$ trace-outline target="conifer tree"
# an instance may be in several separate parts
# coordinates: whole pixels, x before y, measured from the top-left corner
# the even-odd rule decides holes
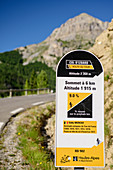
[[[37,76],[34,70],[34,68],[31,73],[30,80],[30,89],[34,89],[37,88]]]
[[[29,84],[28,79],[26,79],[24,89],[29,89]]]
[[[40,88],[47,88],[48,86],[48,81],[46,72],[43,70],[42,69],[37,78],[37,87]]]

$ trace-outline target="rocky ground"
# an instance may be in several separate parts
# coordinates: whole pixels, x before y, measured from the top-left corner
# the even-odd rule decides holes
[[[29,113],[25,112],[23,113],[25,114],[21,114],[17,116],[16,117],[11,119],[11,120],[4,129],[2,135],[0,139],[0,169],[4,169],[9,170],[13,169],[18,170],[25,169],[29,169],[30,166],[28,165],[26,165],[24,158],[23,158],[21,150],[18,150],[19,134],[17,134],[17,127],[18,123],[22,118],[23,120],[23,117]]]
[[[0,169],[3,170],[20,170],[24,169],[29,170],[33,168],[30,164],[29,165],[23,156],[22,152],[19,148],[19,138],[20,134],[17,131],[18,124],[21,122],[27,124],[31,122],[27,120],[26,117],[28,117],[32,114],[33,110],[28,110],[20,114],[15,117],[11,118],[10,123],[9,121],[6,127],[4,128],[0,138]],[[54,134],[55,128],[55,116],[53,116],[47,120],[44,120],[48,122],[46,126],[42,128],[45,128],[48,136],[48,134],[50,135],[50,139],[46,142],[48,142],[48,150],[50,150],[51,149],[54,154],[55,147],[54,142],[55,132]],[[44,109],[46,105],[43,105],[40,107]],[[67,168],[63,168],[63,170],[67,170]],[[68,168],[68,170],[70,170],[73,168]],[[47,114],[46,110],[45,113],[46,114]],[[50,105],[51,107],[51,102]],[[49,122],[49,126],[48,124]],[[39,109],[40,111],[40,108]]]

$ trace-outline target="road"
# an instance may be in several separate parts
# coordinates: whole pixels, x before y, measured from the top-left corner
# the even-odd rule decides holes
[[[30,108],[37,105],[52,101],[55,101],[55,94],[51,93],[53,94],[45,94],[37,95],[21,96],[9,98],[1,98],[0,101],[0,128],[2,128],[7,121],[8,121],[11,116],[18,113],[23,111],[28,108]]]

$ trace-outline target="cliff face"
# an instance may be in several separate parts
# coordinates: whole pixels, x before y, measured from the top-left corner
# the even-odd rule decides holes
[[[102,65],[103,63],[105,73],[107,73],[112,70],[113,64],[113,18],[111,24],[110,22],[108,28],[100,34],[101,35],[97,37],[94,45],[91,49],[90,47],[90,51],[94,53],[97,57],[101,59]]]
[[[104,82],[105,88],[104,87],[105,96],[105,103],[104,107],[105,111],[105,131],[106,135],[105,139],[106,149],[105,147],[106,155],[106,169],[113,169],[113,18],[107,29],[96,39],[95,44],[90,50],[92,52],[100,59],[103,65],[105,74],[104,73],[105,80],[105,84]]]
[[[96,38],[101,32],[107,28],[108,24],[108,22],[103,22],[98,19],[91,16],[85,13],[83,13],[73,18],[68,20],[67,22],[63,24],[58,28],[56,28],[48,38],[44,41],[42,43],[30,45],[25,47],[21,47],[17,49],[21,52],[25,61],[24,65],[25,64],[36,61],[36,60],[40,61],[45,62],[50,66],[52,66],[54,69],[58,61],[63,55],[71,50],[76,49],[87,49],[91,47],[93,45]]]

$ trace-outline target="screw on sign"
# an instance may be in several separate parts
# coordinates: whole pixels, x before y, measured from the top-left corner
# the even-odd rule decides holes
[[[75,50],[77,51],[72,51],[62,57],[58,64],[56,71],[56,135],[55,142],[56,140],[55,147],[55,167],[76,167],[73,169],[79,169],[83,170],[83,167],[104,167],[105,163],[104,154],[104,74],[102,65],[98,59],[95,55],[87,51],[81,50]]]

